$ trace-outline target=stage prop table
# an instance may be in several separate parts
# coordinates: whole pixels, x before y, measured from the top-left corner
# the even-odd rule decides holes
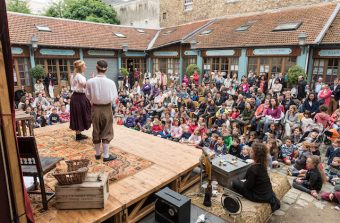
[[[33,127],[34,118],[32,115],[28,114],[27,115],[24,111],[20,111],[16,110],[15,113],[16,127],[17,135],[20,136],[34,136]],[[28,127],[28,132],[27,130]]]
[[[212,178],[217,180],[218,184],[224,187],[231,189],[231,185],[233,180],[238,178],[243,179],[245,175],[247,170],[250,166],[250,164],[243,160],[229,154],[226,155],[218,156],[213,159],[212,162]]]
[[[241,214],[233,216],[228,214],[221,204],[221,198],[222,194],[217,195],[216,197],[212,197],[212,207],[206,207],[203,205],[204,195],[200,195],[200,189],[198,184],[197,186],[193,187],[184,193],[184,195],[191,199],[191,203],[214,215],[218,216],[228,222],[247,223],[256,223],[267,222],[271,214],[271,208],[269,204],[257,203],[252,202],[244,198],[240,198],[242,205],[242,210]],[[285,194],[289,191],[291,187],[287,178],[287,177],[277,173],[269,173],[274,192],[279,200],[281,200]],[[223,192],[223,188],[221,186],[217,186],[219,191]]]

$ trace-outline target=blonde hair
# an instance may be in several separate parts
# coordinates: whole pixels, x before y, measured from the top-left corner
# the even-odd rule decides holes
[[[85,64],[86,63],[82,60],[76,60],[74,63],[74,75],[77,73],[81,73],[83,72],[82,69]]]

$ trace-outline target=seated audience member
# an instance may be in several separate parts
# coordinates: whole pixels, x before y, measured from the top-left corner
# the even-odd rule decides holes
[[[223,138],[220,136],[217,137],[217,142],[214,147],[214,149],[215,153],[219,155],[222,154],[226,154],[227,150],[227,149],[223,141]]]
[[[286,142],[280,147],[279,159],[280,157],[286,165],[291,165],[292,161],[298,154],[298,152],[296,146],[293,144],[292,139],[287,137],[284,141]]]
[[[200,133],[198,129],[197,129],[193,132],[195,133],[192,133],[188,140],[188,143],[194,145],[199,145],[199,144],[201,141],[201,137]]]
[[[321,194],[321,198],[324,200],[332,202],[335,202],[337,204],[334,209],[338,211],[340,211],[340,190],[332,192],[324,192]],[[340,185],[340,180],[339,182],[339,187]]]
[[[151,129],[151,133],[154,135],[158,135],[163,129],[162,123],[159,121],[157,117],[155,117],[153,123],[153,125]]]
[[[232,143],[228,151],[228,153],[236,157],[240,158],[241,151],[242,149],[240,145],[240,141],[239,138],[235,137],[232,139]]]
[[[189,127],[186,125],[184,125],[183,128],[183,132],[181,137],[180,140],[181,143],[188,143],[189,137],[190,139],[191,133],[189,131]]]
[[[293,186],[295,188],[302,191],[312,195],[313,197],[317,198],[318,194],[319,193],[321,189],[323,184],[323,180],[319,169],[320,157],[314,155],[308,158],[306,164],[307,168],[307,172],[304,178],[300,178],[294,179]]]
[[[58,114],[57,112],[57,108],[53,108],[52,111],[52,112],[49,116],[49,121],[50,125],[54,125],[55,124],[60,123],[60,119]]]
[[[66,108],[65,105],[62,105],[60,108],[59,114],[60,122],[62,123],[69,122],[70,120],[70,114],[67,110],[66,112]]]
[[[307,142],[304,142],[299,150],[299,154],[297,158],[295,160],[294,158],[292,159],[296,162],[295,163],[293,167],[288,169],[288,171],[289,175],[296,176],[297,176],[302,173],[301,170],[304,170],[306,166],[307,157],[308,157],[311,155],[310,150],[311,143]]]
[[[180,120],[176,119],[175,118],[173,126],[171,126],[171,132],[170,130],[171,136],[171,140],[178,142],[179,142],[180,138],[181,139],[183,132],[182,128],[183,127],[179,126],[179,121]]]
[[[239,158],[240,158],[245,161],[249,159],[250,159],[250,153],[249,155],[250,147],[248,146],[244,146],[242,149],[241,153]]]
[[[271,206],[272,213],[280,208],[280,202],[273,191],[270,179],[267,170],[267,153],[268,149],[265,144],[259,143],[255,143],[250,150],[250,157],[255,161],[247,170],[244,182],[239,179],[234,180],[232,186],[234,190],[242,195],[247,199],[254,202],[269,203]]]
[[[210,140],[208,135],[205,133],[203,133],[201,139],[200,143],[199,144],[200,147],[205,147],[209,148],[210,144]]]
[[[325,128],[330,125],[331,121],[331,117],[328,115],[327,110],[328,112],[328,107],[327,107],[323,105],[321,106],[320,107],[320,112],[316,114],[314,118],[316,123],[321,124],[323,128]]]

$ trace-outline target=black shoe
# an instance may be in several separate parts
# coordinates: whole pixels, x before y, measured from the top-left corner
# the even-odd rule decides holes
[[[108,158],[103,158],[103,162],[106,162],[114,160],[118,157],[115,155],[110,154]]]
[[[95,155],[95,159],[98,160],[102,159],[101,158],[101,155]]]
[[[88,139],[88,136],[81,134],[77,134],[76,137],[77,142],[78,141],[86,139]]]

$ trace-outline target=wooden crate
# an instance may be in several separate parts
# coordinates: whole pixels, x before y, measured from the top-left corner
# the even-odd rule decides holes
[[[56,209],[99,209],[104,207],[109,195],[108,174],[100,173],[101,181],[97,180],[99,173],[95,174],[93,173],[89,173],[85,180],[82,184],[66,185],[57,185],[55,193],[56,205]]]

